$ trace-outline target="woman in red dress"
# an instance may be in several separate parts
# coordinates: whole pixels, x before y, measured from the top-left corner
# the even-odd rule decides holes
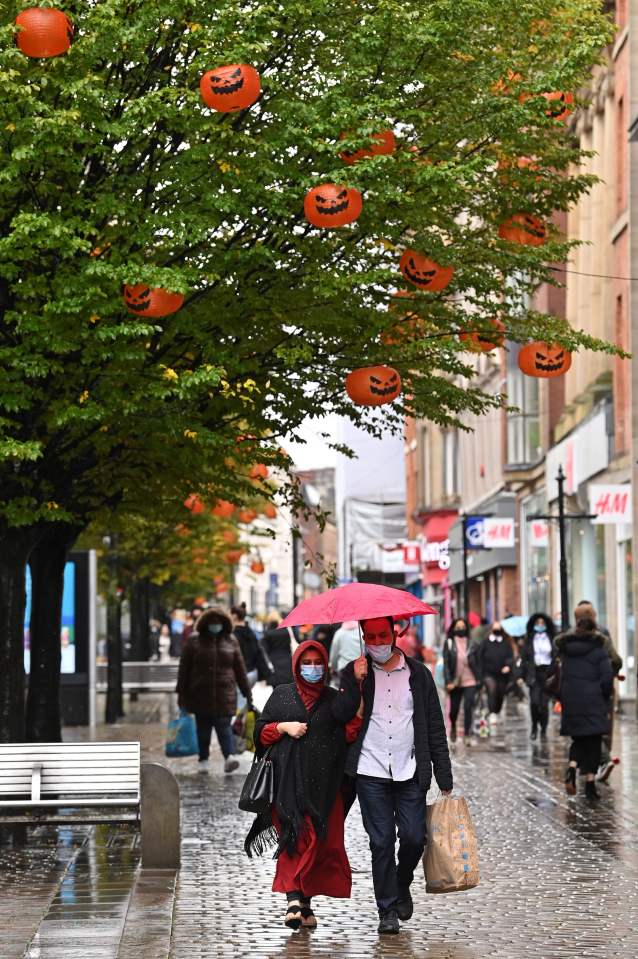
[[[293,683],[277,686],[255,726],[255,741],[258,756],[269,747],[275,775],[275,799],[270,815],[257,816],[245,842],[246,852],[260,854],[270,845],[276,845],[275,857],[278,861],[272,890],[286,894],[288,901],[284,924],[293,930],[316,927],[317,921],[311,906],[311,898],[320,895],[349,899],[351,890],[351,872],[344,846],[344,803],[341,791],[347,742],[355,740],[361,721],[357,715],[361,697],[337,691],[328,685],[328,656],[321,642],[310,640],[299,645],[293,657]]]

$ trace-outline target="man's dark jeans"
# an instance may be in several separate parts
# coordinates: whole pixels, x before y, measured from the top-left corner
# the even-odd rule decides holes
[[[206,761],[209,757],[212,730],[215,729],[224,760],[234,753],[234,739],[231,727],[231,717],[215,717],[196,714],[195,716],[199,750],[199,758]]]
[[[402,782],[373,777],[357,776],[356,785],[364,828],[368,834],[372,856],[372,867],[375,895],[380,912],[396,906],[400,887],[403,891],[411,884],[415,869],[421,860],[426,840],[426,796],[415,778]],[[395,859],[395,846],[397,830],[399,838],[398,867]]]

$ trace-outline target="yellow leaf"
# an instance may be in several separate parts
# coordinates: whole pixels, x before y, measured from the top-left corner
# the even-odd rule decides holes
[[[177,381],[179,377],[175,370],[171,368],[167,368],[164,370],[163,377],[172,382]]]
[[[94,324],[98,322],[100,318],[101,317],[97,314],[92,314],[89,318],[89,323]]]
[[[197,439],[198,435],[197,431],[194,431],[187,429],[184,430],[184,435],[185,437],[190,439],[195,440]]]
[[[89,397],[89,392],[88,390],[84,390],[80,396],[79,399],[79,403],[81,404],[85,402]]]
[[[15,124],[11,123],[10,123],[5,126],[5,129],[12,132],[15,131],[16,127]]]
[[[60,508],[58,504],[54,501],[50,501],[46,503],[46,505],[47,509],[52,510],[56,510]]]

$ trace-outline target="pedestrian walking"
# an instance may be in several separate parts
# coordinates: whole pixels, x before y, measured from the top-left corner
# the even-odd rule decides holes
[[[599,799],[595,786],[595,776],[600,764],[602,737],[609,729],[609,704],[613,683],[611,662],[605,647],[604,637],[597,628],[594,619],[580,616],[574,628],[559,635],[556,640],[556,650],[560,660],[560,669],[561,735],[572,737],[568,765],[565,777],[565,787],[568,795],[576,794],[576,773],[577,767],[586,780],[585,793],[589,800]]]
[[[495,725],[501,713],[506,692],[511,679],[514,657],[510,638],[499,622],[495,621],[491,626],[487,636],[478,644],[470,649],[468,659],[470,667],[478,681],[484,685],[487,692],[490,725]]]
[[[461,706],[463,704],[464,724],[464,743],[468,746],[472,745],[472,727],[474,706],[478,684],[468,660],[470,642],[468,625],[465,619],[460,618],[451,622],[443,648],[443,664],[445,685],[449,700],[450,734],[450,741],[455,742],[457,738],[457,721]]]
[[[554,646],[555,628],[551,617],[545,613],[535,613],[528,620],[525,638],[521,649],[523,677],[529,690],[531,719],[531,739],[536,740],[540,728],[541,739],[546,739],[549,717],[549,694],[546,688],[547,679],[551,669],[554,657]]]
[[[184,645],[180,659],[177,684],[178,705],[195,715],[199,750],[199,771],[208,770],[211,736],[214,727],[223,756],[225,772],[230,773],[240,765],[234,756],[234,743],[231,722],[237,707],[237,685],[252,709],[251,692],[238,640],[232,634],[232,622],[222,608],[210,608],[201,614],[191,635]]]
[[[361,652],[361,640],[358,621],[346,621],[335,631],[330,649],[329,662],[331,674],[338,687],[339,683],[338,677],[344,667],[359,656]]]
[[[444,721],[434,680],[424,664],[404,655],[396,646],[393,618],[383,617],[361,621],[366,653],[342,671],[342,686],[347,702],[362,685],[363,705],[360,733],[347,752],[346,773],[355,778],[363,824],[370,841],[374,890],[379,914],[379,934],[397,934],[400,930],[399,920],[408,921],[414,912],[410,888],[416,868],[421,860],[426,840],[426,798],[433,772],[441,791],[447,796],[454,786]],[[398,859],[394,856],[397,832],[399,840]]]
[[[280,615],[277,619],[270,617],[266,630],[262,639],[262,646],[267,658],[272,665],[273,670],[268,681],[273,688],[283,684],[289,684],[293,682],[292,665],[291,630],[279,627],[281,620]]]
[[[312,907],[312,899],[318,895],[349,899],[351,891],[351,872],[344,844],[345,810],[341,790],[346,755],[348,721],[353,719],[362,702],[357,686],[350,690],[349,697],[328,686],[328,655],[322,643],[309,639],[298,646],[293,657],[294,683],[277,685],[256,724],[255,739],[258,756],[269,747],[274,768],[275,800],[271,812],[256,817],[244,844],[248,855],[263,852],[270,845],[276,845],[277,864],[272,890],[287,895],[287,907],[284,922],[289,929],[316,928],[317,920]],[[350,733],[351,740],[357,734],[358,723]]]

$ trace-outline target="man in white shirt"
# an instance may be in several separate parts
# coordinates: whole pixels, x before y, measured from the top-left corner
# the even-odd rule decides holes
[[[423,853],[426,839],[426,796],[433,772],[439,786],[446,795],[453,789],[452,772],[441,706],[432,676],[424,664],[404,655],[396,646],[392,619],[384,617],[362,621],[366,655],[347,665],[342,674],[342,687],[346,693],[353,684],[361,685],[364,706],[361,730],[357,739],[350,747],[345,771],[355,778],[364,827],[370,839],[374,888],[380,917],[379,933],[394,934],[400,931],[399,919],[407,922],[413,910],[410,886]],[[399,839],[398,863],[394,856],[397,832]]]

